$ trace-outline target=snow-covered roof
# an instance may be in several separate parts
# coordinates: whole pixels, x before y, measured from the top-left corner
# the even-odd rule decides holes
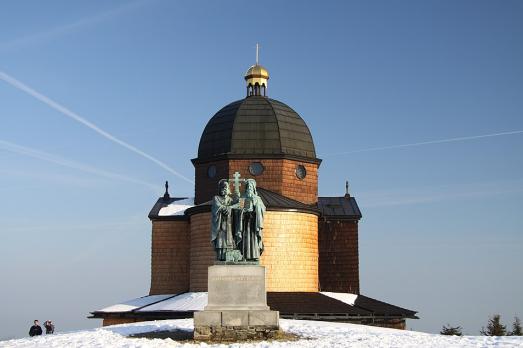
[[[189,208],[194,206],[194,198],[185,198],[187,199],[178,200],[174,201],[171,203],[159,209],[158,216],[177,216],[184,215],[185,210]]]
[[[138,308],[152,304],[166,299],[174,295],[149,295],[151,296],[146,296],[134,299],[113,305],[101,309],[97,312],[114,313],[129,312]]]
[[[280,315],[291,315],[295,317],[305,313],[316,313],[333,314],[347,316],[371,316],[400,317],[416,319],[416,312],[373,299],[366,296],[348,293],[326,292],[311,293],[293,292],[267,292],[267,303],[274,310],[280,311]],[[146,296],[121,303],[93,312],[94,317],[106,317],[115,314],[122,315],[126,313],[134,315],[140,314],[147,315],[153,312],[170,313],[176,315],[191,315],[192,312],[204,310],[208,300],[207,292],[188,292],[184,293]],[[168,314],[166,318],[173,318]]]
[[[343,302],[352,306],[354,306],[355,302],[359,295],[355,294],[347,293],[327,292],[319,292],[324,295],[335,299]]]
[[[140,312],[163,311],[177,311],[190,312],[203,310],[208,301],[208,292],[188,292],[177,295],[170,294],[166,295],[154,295],[142,297],[104,308],[97,312],[126,312],[133,311]],[[347,293],[321,292],[320,293],[352,306],[359,295]]]
[[[184,214],[187,209],[194,206],[194,198],[180,197],[175,197],[163,196],[158,199],[149,213],[148,216],[151,220],[186,220],[187,218]]]
[[[165,300],[142,308],[138,310],[138,312],[161,311],[188,311],[186,312],[199,311],[204,310],[204,308],[207,304],[208,300],[208,296],[207,292],[188,292],[170,298]]]

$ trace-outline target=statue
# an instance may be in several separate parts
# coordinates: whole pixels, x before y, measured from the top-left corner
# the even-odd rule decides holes
[[[260,257],[263,252],[263,220],[265,212],[265,206],[261,199],[257,194],[256,187],[256,181],[253,179],[239,179],[240,175],[237,171],[234,175],[235,193],[231,196],[228,180],[222,179],[219,183],[219,195],[215,196],[213,200],[212,207],[211,242],[216,252],[216,257],[218,261],[227,261],[232,262],[245,261],[258,262]],[[240,182],[245,182],[245,191],[242,195],[240,191]]]
[[[232,223],[233,215],[232,213],[233,201],[230,195],[229,183],[225,180],[221,180],[219,183],[219,195],[214,197],[212,206],[211,241],[217,253],[217,260],[222,261],[228,261],[227,256],[237,247],[232,234],[233,232]]]
[[[263,221],[266,208],[260,197],[257,195],[256,186],[256,181],[253,179],[247,179],[245,191],[243,196],[244,200],[243,209],[240,210],[238,222],[236,225],[237,231],[237,235],[241,235],[241,241],[239,244],[239,248],[245,261],[258,261],[264,249],[263,242]]]

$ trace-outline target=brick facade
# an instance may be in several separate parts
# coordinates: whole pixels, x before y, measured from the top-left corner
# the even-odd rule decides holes
[[[195,204],[200,204],[211,200],[213,196],[218,193],[218,181],[223,178],[232,178],[236,170],[240,173],[242,178],[252,178],[256,180],[258,186],[306,204],[313,204],[317,202],[318,190],[318,163],[311,163],[288,159],[251,159],[247,160],[241,159],[231,159],[195,164]],[[249,171],[249,165],[253,162],[261,162],[265,169],[261,175],[255,176],[251,175]],[[296,176],[295,172],[298,165],[304,165],[307,175],[301,180]],[[217,170],[215,178],[208,178],[207,171],[210,165],[215,165]]]
[[[296,291],[311,292],[318,291],[318,219],[316,215],[312,214],[292,212],[280,212],[268,211],[265,216],[264,227],[264,235],[263,239],[265,247],[260,263],[266,267],[267,277],[266,281],[267,291]],[[215,263],[215,253],[210,243],[210,224],[211,218],[210,213],[200,213],[192,215],[190,224],[191,236],[191,250],[198,250],[190,255],[190,291],[207,291],[207,268]]]
[[[151,284],[150,295],[163,294],[174,294],[188,291],[189,287],[189,257],[190,253],[189,244],[189,221],[153,221],[152,232],[151,278]]]
[[[347,220],[322,220],[319,223],[319,282],[321,291],[338,292],[346,292],[359,294],[359,265],[358,242],[358,225],[357,221]]]

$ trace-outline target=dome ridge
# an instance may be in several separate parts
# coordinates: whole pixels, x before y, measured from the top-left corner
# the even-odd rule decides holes
[[[316,157],[315,148],[310,130],[303,119],[292,108],[280,101],[262,96],[251,96],[244,99],[232,102],[220,109],[208,122],[201,136],[198,151],[198,157],[194,160],[203,161],[215,159],[222,156],[249,158],[294,157],[310,161],[319,161]]]

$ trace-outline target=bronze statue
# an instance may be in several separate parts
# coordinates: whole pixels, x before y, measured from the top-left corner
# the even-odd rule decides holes
[[[211,242],[215,249],[217,261],[224,261],[235,262],[242,261],[259,262],[260,257],[263,252],[263,222],[265,211],[265,206],[261,199],[257,194],[255,179],[239,179],[240,173],[235,173],[234,177],[235,191],[234,195],[231,195],[228,180],[222,179],[219,183],[219,195],[214,197],[212,207]],[[245,191],[242,195],[240,191],[240,182],[245,182]]]
[[[219,183],[219,195],[214,197],[212,207],[211,240],[217,254],[217,260],[222,261],[227,261],[227,253],[237,248],[232,233],[233,233],[232,222],[233,217],[232,210],[233,202],[230,194],[229,183],[225,180],[221,180]]]
[[[247,179],[245,190],[243,197],[245,199],[243,207],[239,212],[239,220],[236,225],[238,233],[237,234],[242,236],[239,248],[245,261],[258,261],[264,249],[263,242],[263,221],[266,208],[261,198],[257,195],[256,182],[254,179]]]

